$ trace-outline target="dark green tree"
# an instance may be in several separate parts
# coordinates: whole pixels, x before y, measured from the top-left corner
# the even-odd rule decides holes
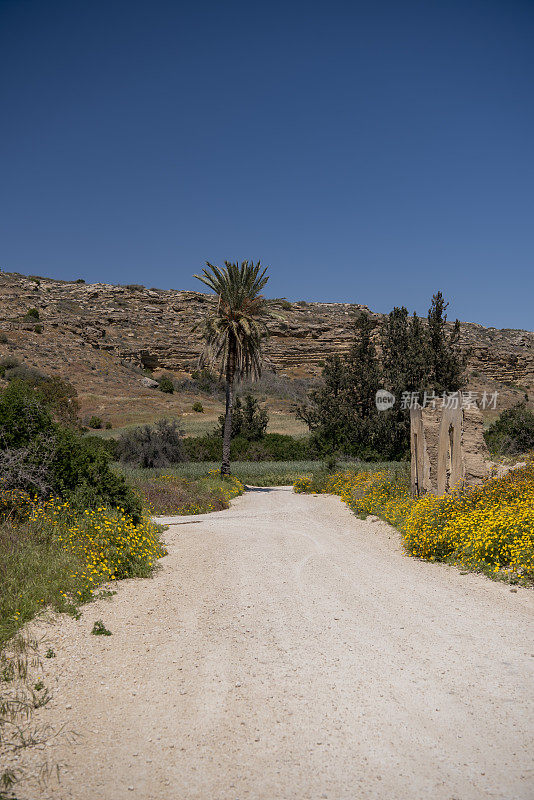
[[[232,438],[241,437],[249,442],[254,441],[258,441],[264,438],[269,420],[268,412],[266,407],[261,407],[259,401],[252,394],[248,393],[243,399],[239,396],[236,397],[233,410],[232,421]],[[225,414],[219,415],[220,435],[224,435]]]
[[[498,419],[493,422],[484,434],[485,441],[490,451],[499,455],[510,455],[528,452],[534,450],[534,413],[527,407],[526,402],[520,402],[510,409],[503,411]]]
[[[428,325],[431,365],[430,387],[438,394],[457,391],[465,386],[465,360],[459,350],[460,321],[456,320],[451,334],[447,333],[446,325],[447,319],[446,310],[448,306],[439,290],[432,298],[431,306],[428,313]]]
[[[339,453],[352,456],[373,457],[377,456],[377,413],[375,401],[376,390],[380,387],[381,372],[372,335],[374,323],[365,313],[355,319],[353,328],[354,339],[348,355],[341,357],[337,355],[327,358],[322,373],[322,381],[319,388],[310,393],[309,402],[297,408],[297,415],[307,422],[312,432],[312,441],[319,452],[324,455]]]
[[[306,422],[313,434],[312,439],[321,452],[342,452],[348,455],[400,459],[407,457],[409,450],[409,410],[402,407],[403,393],[417,392],[422,401],[425,391],[439,394],[458,390],[464,386],[464,360],[459,350],[459,322],[449,334],[446,324],[446,306],[442,295],[440,291],[433,297],[426,326],[415,314],[410,318],[406,307],[395,307],[384,321],[379,337],[381,356],[379,361],[375,347],[372,318],[362,314],[355,322],[353,344],[348,354],[327,359],[322,375],[321,386],[309,395],[308,402],[296,407],[297,416]],[[378,412],[375,403],[376,390],[386,388],[396,396],[396,403],[392,409]]]

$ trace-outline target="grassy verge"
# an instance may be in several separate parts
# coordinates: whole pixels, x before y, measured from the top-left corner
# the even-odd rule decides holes
[[[232,473],[241,483],[256,486],[272,486],[291,485],[304,475],[310,475],[320,473],[323,467],[323,461],[260,461],[256,462],[236,461],[231,464]],[[126,477],[127,482],[135,486],[146,480],[152,481],[155,477],[163,475],[170,475],[190,481],[202,480],[210,472],[218,471],[221,463],[215,462],[185,462],[175,465],[171,468],[151,469],[140,469],[128,467],[120,464],[114,464],[117,471]],[[402,465],[389,462],[380,463],[358,462],[347,462],[350,468],[356,470],[374,470],[381,468],[394,470],[403,469]]]
[[[230,500],[244,491],[243,484],[235,477],[222,480],[215,470],[211,473],[194,479],[181,475],[177,475],[167,470],[130,470],[128,474],[128,481],[139,493],[147,510],[154,515],[193,515],[207,513],[228,508]]]
[[[381,469],[374,472],[346,471],[330,475],[306,476],[296,481],[294,487],[297,492],[322,492],[338,494],[356,514],[363,516],[374,514],[393,524],[402,532],[408,554],[431,561],[445,561],[517,583],[530,584],[534,579],[534,462],[530,462],[527,466],[514,470],[503,477],[490,479],[481,486],[454,492],[442,497],[427,495],[417,499],[411,497],[408,471]]]
[[[12,513],[0,526],[0,646],[41,609],[48,606],[60,611],[75,613],[79,604],[91,598],[95,589],[104,582],[129,577],[146,577],[152,572],[156,561],[165,552],[160,540],[159,528],[145,518],[136,526],[118,509],[114,511],[104,508],[88,510],[81,514],[62,501],[52,500],[42,503],[25,503],[23,519],[15,519]]]

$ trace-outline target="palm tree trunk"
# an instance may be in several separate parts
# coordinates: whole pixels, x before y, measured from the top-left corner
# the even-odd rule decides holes
[[[233,393],[233,388],[235,372],[235,362],[236,358],[235,343],[230,340],[226,377],[226,404],[225,419],[223,433],[223,450],[221,470],[221,476],[225,476],[230,475],[230,454],[232,431]]]

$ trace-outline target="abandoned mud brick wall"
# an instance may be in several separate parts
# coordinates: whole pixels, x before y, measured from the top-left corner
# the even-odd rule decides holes
[[[483,419],[480,410],[475,406],[462,408],[460,395],[457,404],[444,408],[414,408],[410,410],[411,430],[411,479],[412,493],[415,497],[429,492],[440,496],[455,488],[478,485],[488,476],[488,465],[489,455],[483,437]]]

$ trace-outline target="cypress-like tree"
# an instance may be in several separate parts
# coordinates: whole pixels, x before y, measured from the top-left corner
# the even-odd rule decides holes
[[[447,319],[446,310],[448,306],[443,297],[442,292],[438,291],[433,297],[428,314],[428,324],[431,365],[431,374],[430,383],[436,394],[457,391],[465,386],[465,361],[458,349],[460,326],[459,320],[456,320],[453,330],[449,336],[446,330],[446,323]]]

